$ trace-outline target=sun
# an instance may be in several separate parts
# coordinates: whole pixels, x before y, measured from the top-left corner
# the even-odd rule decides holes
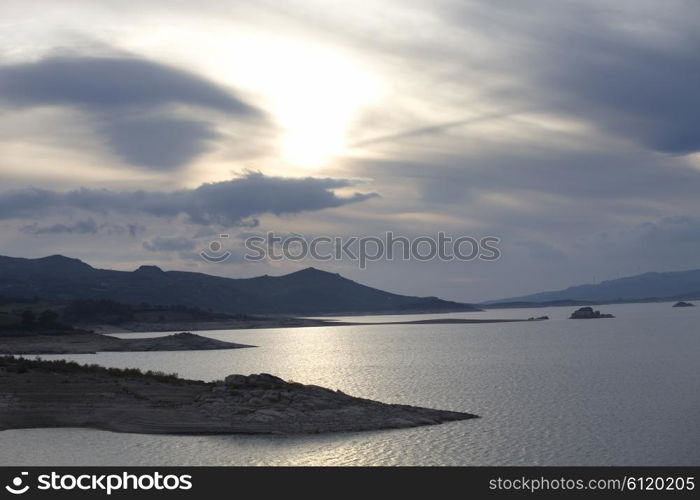
[[[338,128],[331,130],[312,124],[300,126],[296,124],[286,131],[282,140],[281,149],[282,157],[286,163],[296,166],[310,168],[319,168],[323,166],[334,156],[342,152],[344,135]]]
[[[265,96],[271,111],[282,132],[279,146],[280,156],[285,163],[301,168],[320,168],[345,149],[348,129],[364,108],[379,99],[381,92],[381,85],[378,78],[358,61],[336,49],[302,42],[266,37],[249,44],[251,60],[242,63],[249,77],[255,77],[254,88]]]
[[[362,109],[376,99],[379,91],[376,79],[359,65],[336,54],[307,47],[295,50],[290,54],[286,73],[290,76],[281,83],[276,101],[276,114],[284,132],[281,147],[282,156],[286,162],[296,166],[311,168],[321,167],[345,148],[347,132],[354,119],[361,113]]]
[[[184,39],[178,28],[163,28],[138,38],[139,46],[149,47],[154,57],[169,58],[173,55],[172,41],[180,42],[185,39],[187,44],[178,47],[177,53],[195,54],[188,64],[214,79],[242,92],[258,106],[268,112],[279,127],[278,158],[285,164],[304,169],[320,168],[345,150],[349,128],[365,108],[380,100],[385,91],[379,70],[373,70],[370,61],[338,45],[299,35],[289,36],[243,27],[233,30],[226,24],[214,24],[205,32],[198,31],[193,27]],[[168,50],[158,49],[165,40],[169,41]]]

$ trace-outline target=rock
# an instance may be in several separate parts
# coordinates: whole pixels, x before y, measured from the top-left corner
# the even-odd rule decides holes
[[[252,385],[263,386],[268,385],[279,386],[285,384],[285,381],[278,377],[265,373],[260,373],[262,374],[251,375],[247,378]]]
[[[693,307],[696,305],[688,302],[680,301],[673,305],[673,307]]]
[[[224,384],[230,386],[241,386],[246,384],[248,377],[244,375],[235,374],[227,376],[224,380]]]
[[[599,310],[595,310],[591,307],[583,307],[571,314],[570,319],[586,319],[609,318],[614,318],[613,314],[602,314]]]
[[[245,388],[249,390],[258,390],[262,389],[266,390],[273,389],[281,389],[290,385],[281,378],[265,373],[244,376],[246,375],[229,375],[224,380],[224,384],[229,387],[236,388]]]

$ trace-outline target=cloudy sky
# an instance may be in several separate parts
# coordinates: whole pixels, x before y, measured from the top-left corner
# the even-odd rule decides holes
[[[95,266],[129,270],[143,263],[237,277],[283,273],[312,265],[391,291],[473,301],[511,296],[654,270],[700,268],[700,33],[700,3],[693,1],[444,0],[286,1],[74,0],[3,0],[0,13],[0,254],[31,257],[60,253],[80,258]],[[244,262],[240,243],[247,236],[268,231],[308,236],[377,236],[389,231],[409,237],[438,234],[500,237],[502,257],[498,262],[374,262],[363,272],[352,262]],[[225,232],[233,257],[220,264],[204,262],[197,253]]]

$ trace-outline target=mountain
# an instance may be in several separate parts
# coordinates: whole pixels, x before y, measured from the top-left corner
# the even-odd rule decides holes
[[[521,303],[550,303],[558,301],[575,301],[582,303],[623,302],[693,299],[700,299],[700,269],[675,272],[650,272],[629,277],[606,281],[596,284],[588,284],[570,287],[562,290],[542,292],[524,296],[507,298],[488,302],[484,304]]]
[[[56,255],[37,259],[29,259],[0,256],[0,296],[24,298],[33,297],[59,301],[70,301],[80,299],[105,299],[132,304],[147,303],[157,305],[171,305],[178,304],[228,313],[251,314],[338,314],[395,312],[473,311],[479,309],[472,305],[442,300],[435,297],[416,297],[394,294],[359,284],[336,274],[310,268],[282,276],[263,276],[245,279],[233,279],[192,272],[164,271],[155,266],[143,266],[132,272],[97,269],[77,259]]]

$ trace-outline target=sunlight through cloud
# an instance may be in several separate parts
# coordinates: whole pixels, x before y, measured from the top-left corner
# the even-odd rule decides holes
[[[241,61],[248,75],[255,74],[257,82],[256,89],[270,99],[273,114],[284,131],[280,147],[283,160],[297,167],[314,168],[323,166],[332,156],[341,152],[345,146],[347,130],[362,109],[380,97],[381,86],[377,78],[350,58],[344,58],[342,54],[303,43],[265,39],[256,44],[246,60]]]

